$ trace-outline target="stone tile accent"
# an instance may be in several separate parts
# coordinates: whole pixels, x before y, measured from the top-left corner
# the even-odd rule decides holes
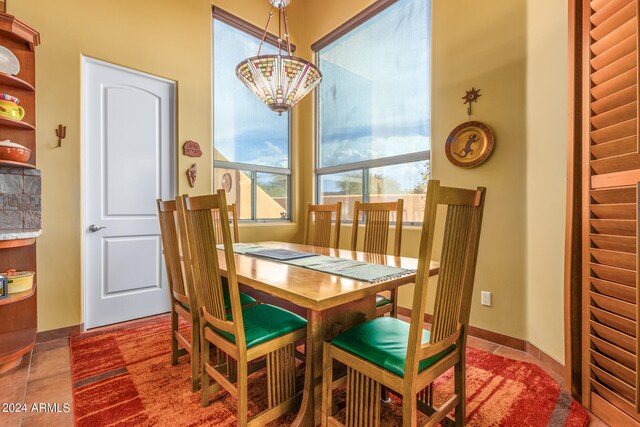
[[[5,230],[19,231],[22,230],[37,230],[41,229],[41,172],[36,169],[28,169],[9,167],[0,167],[0,231]]]
[[[9,194],[4,196],[4,210],[25,210],[31,208],[31,197],[26,194]]]
[[[19,175],[9,174],[2,174],[0,180],[0,193],[8,194],[9,193],[23,193],[23,176]]]
[[[22,228],[25,229],[34,230],[41,229],[41,211],[37,210],[29,210],[27,211],[23,211],[23,221]]]
[[[24,194],[30,194],[41,195],[41,176],[24,176]]]
[[[22,212],[18,211],[0,211],[0,229],[23,229]]]
[[[0,174],[9,174],[24,175],[23,171],[25,170],[23,168],[9,167],[1,167],[0,165]]]
[[[41,196],[39,195],[32,195],[31,194],[30,199],[31,208],[34,209],[40,210],[41,208]]]

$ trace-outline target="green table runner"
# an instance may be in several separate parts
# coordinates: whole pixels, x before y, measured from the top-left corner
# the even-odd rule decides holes
[[[321,255],[311,257],[284,261],[269,259],[267,260],[274,262],[281,262],[287,264],[310,269],[357,280],[371,283],[375,283],[394,279],[409,274],[415,273],[416,270],[400,268],[386,265],[372,264],[361,261]],[[272,247],[243,243],[234,243],[233,249],[235,253],[250,255],[252,251],[268,249],[274,249]],[[217,248],[222,250],[222,245],[218,245]]]

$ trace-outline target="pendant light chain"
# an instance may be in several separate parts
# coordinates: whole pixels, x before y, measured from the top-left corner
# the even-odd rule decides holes
[[[284,36],[286,40],[287,48],[288,55],[291,56],[292,54],[288,28],[287,22],[287,18],[286,9],[283,8],[284,26],[284,32],[285,30]]]
[[[268,33],[268,29],[273,15],[273,10],[274,6],[271,6],[269,13],[268,19],[264,30],[263,35],[258,48],[258,52],[257,55],[259,56],[261,52],[261,50],[266,39]]]
[[[281,55],[282,31],[282,10],[280,7],[278,10],[278,53],[279,57]]]
[[[289,33],[286,7],[291,0],[270,0],[271,7],[263,35],[258,48],[258,55],[248,58],[239,63],[236,69],[236,75],[255,95],[273,111],[281,114],[288,111],[298,102],[316,88],[322,79],[322,73],[314,64],[301,58],[293,56]],[[277,54],[261,54],[264,43],[267,39],[269,26],[274,14],[273,7],[278,8],[278,25]]]

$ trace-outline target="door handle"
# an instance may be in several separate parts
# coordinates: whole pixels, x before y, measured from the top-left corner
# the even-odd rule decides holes
[[[108,228],[103,226],[101,227],[99,227],[94,224],[93,224],[88,227],[89,231],[94,233],[102,229]]]

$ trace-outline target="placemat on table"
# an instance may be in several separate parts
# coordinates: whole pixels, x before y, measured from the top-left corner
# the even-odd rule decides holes
[[[415,273],[416,270],[363,262],[364,261],[352,260],[336,257],[314,254],[312,255],[317,255],[302,258],[285,260],[269,259],[271,261],[278,262],[349,278],[370,283],[374,283],[391,280],[410,274]],[[233,248],[235,253],[250,255],[253,252],[257,252],[276,248],[266,246],[247,243],[234,243]],[[218,249],[223,249],[222,245],[217,245]]]

